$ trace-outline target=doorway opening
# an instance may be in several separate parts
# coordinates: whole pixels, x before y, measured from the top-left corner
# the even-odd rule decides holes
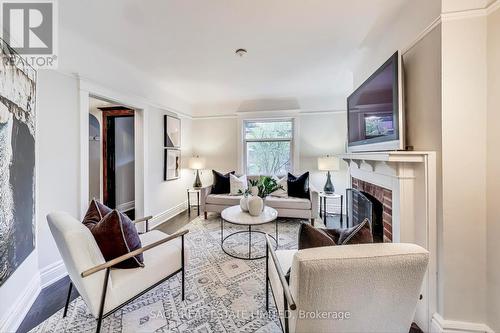
[[[135,219],[135,126],[135,110],[126,106],[113,104],[106,101],[91,97],[89,107],[89,198],[95,198],[111,208],[116,209],[128,215],[131,219]]]

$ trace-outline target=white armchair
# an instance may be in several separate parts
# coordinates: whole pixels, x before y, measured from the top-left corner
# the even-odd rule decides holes
[[[184,300],[184,281],[185,263],[184,236],[188,230],[171,235],[155,230],[144,233],[140,235],[142,247],[127,254],[106,262],[96,242],[89,229],[79,221],[66,213],[56,212],[47,216],[49,226],[71,280],[66,304],[63,316],[66,316],[72,287],[74,285],[93,315],[98,320],[96,332],[100,331],[102,319],[115,311],[176,274],[181,273],[182,284],[181,291],[182,300]],[[143,252],[145,267],[132,269],[112,269],[114,265]],[[134,221],[147,223],[148,218]]]
[[[352,245],[323,247],[301,250],[283,250],[275,251],[267,238],[266,275],[266,307],[269,311],[269,290],[271,289],[284,332],[358,332],[409,332],[414,316],[428,262],[428,251],[416,245],[396,243]],[[285,279],[284,273],[291,267],[290,282]]]

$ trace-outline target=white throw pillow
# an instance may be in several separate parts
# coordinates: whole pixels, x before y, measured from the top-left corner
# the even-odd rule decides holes
[[[281,184],[282,189],[278,189],[270,194],[272,196],[278,197],[282,197],[284,198],[288,197],[287,186],[287,176],[284,177],[280,179],[278,177],[274,176],[272,177],[277,181],[277,185],[280,186]]]
[[[245,175],[238,177],[232,174],[230,174],[230,195],[241,195],[240,191],[243,192],[248,189],[248,185],[247,176]]]

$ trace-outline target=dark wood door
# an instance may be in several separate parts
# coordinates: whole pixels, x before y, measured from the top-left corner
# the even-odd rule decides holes
[[[106,108],[101,108],[103,117],[103,132],[102,136],[103,140],[103,203],[111,208],[116,208],[116,182],[115,139],[115,122],[118,117],[134,117],[134,111],[131,109],[123,107],[104,107]]]

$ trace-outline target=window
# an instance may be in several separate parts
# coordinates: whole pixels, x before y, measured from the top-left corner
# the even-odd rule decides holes
[[[244,121],[244,160],[246,173],[250,175],[284,175],[292,171],[293,131],[294,133],[293,120]]]

